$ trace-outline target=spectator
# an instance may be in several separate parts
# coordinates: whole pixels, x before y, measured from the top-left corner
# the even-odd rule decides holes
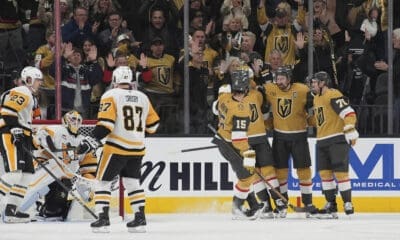
[[[245,15],[248,18],[251,12],[250,0],[224,0],[220,10],[222,15],[222,16],[226,16],[230,14],[234,15],[239,14]]]
[[[77,7],[74,11],[73,18],[65,25],[61,29],[63,42],[70,42],[76,47],[82,47],[84,39],[91,38],[97,33],[97,29],[99,25],[98,21],[92,25],[88,22],[88,10],[82,7]]]
[[[90,13],[90,22],[93,23],[99,23],[98,32],[100,32],[107,28],[109,22],[109,18],[108,18],[111,13],[115,12],[115,8],[112,1],[110,0],[96,0],[93,6],[93,10]]]
[[[61,78],[62,98],[62,114],[72,110],[76,110],[82,114],[83,118],[87,118],[90,117],[90,103],[92,87],[100,81],[102,77],[102,71],[100,65],[95,60],[95,56],[91,57],[91,62],[83,63],[83,53],[81,49],[75,47],[69,42],[64,48],[62,62],[62,74]],[[54,64],[52,70],[54,72]]]
[[[52,29],[47,29],[46,36],[47,44],[41,46],[36,50],[34,59],[35,67],[39,68],[42,72],[44,81],[40,89],[40,106],[42,114],[43,119],[47,119],[47,110],[50,104],[54,106],[55,102],[54,94],[55,84],[54,78],[49,74],[50,68],[54,61],[55,33]]]
[[[148,44],[157,37],[163,39],[164,48],[166,53],[173,56],[175,59],[178,55],[178,44],[176,35],[177,33],[175,27],[171,27],[167,24],[167,20],[165,16],[165,11],[161,8],[153,8],[150,13],[150,25],[146,30],[144,35],[143,42]],[[146,48],[150,47],[147,44]]]
[[[117,12],[113,12],[108,15],[108,21],[107,28],[100,32],[98,37],[99,41],[102,51],[102,55],[104,55],[112,49],[116,47],[117,45],[117,37],[122,34],[126,34],[130,35],[131,34],[130,30],[122,26],[122,16]],[[135,40],[132,35],[132,39],[135,43]]]
[[[148,95],[156,110],[160,114],[161,118],[159,133],[176,133],[178,127],[177,120],[179,104],[179,100],[178,96],[181,92],[180,85],[181,85],[179,77],[175,77],[176,75],[174,68],[175,62],[175,58],[165,52],[164,40],[156,36],[150,43],[150,50],[147,59],[147,66],[152,72],[152,80],[144,83],[142,87],[144,92]]]
[[[289,4],[285,2],[278,4],[276,11],[275,19],[269,19],[265,12],[265,0],[260,0],[257,12],[257,17],[259,25],[264,29],[265,29],[262,34],[265,36],[264,45],[264,58],[266,62],[270,54],[273,49],[279,50],[282,54],[283,65],[295,65],[295,50],[296,50],[294,42],[295,37],[298,30],[292,23],[291,18],[291,8]]]

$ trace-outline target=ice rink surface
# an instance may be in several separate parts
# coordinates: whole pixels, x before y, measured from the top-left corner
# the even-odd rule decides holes
[[[333,220],[306,219],[301,214],[289,213],[287,219],[274,219],[246,221],[231,220],[231,214],[147,214],[147,233],[128,233],[124,222],[118,221],[111,222],[111,233],[92,233],[89,226],[90,222],[36,222],[25,224],[8,224],[0,223],[0,240],[25,240],[29,239],[48,240],[115,240],[136,239],[161,240],[165,239],[178,240],[244,240],[248,239],[261,240],[292,240],[296,239],[319,240],[400,240],[400,214],[367,214],[359,213],[354,215],[350,218],[344,215],[339,215],[339,219]]]

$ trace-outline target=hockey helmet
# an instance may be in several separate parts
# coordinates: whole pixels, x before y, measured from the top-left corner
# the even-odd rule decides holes
[[[133,74],[131,69],[127,66],[119,66],[121,67],[117,67],[113,72],[112,78],[114,83],[117,84],[121,84],[125,83],[129,84],[132,83]]]
[[[26,66],[21,72],[21,80],[28,86],[32,86],[34,82],[38,79],[41,80],[43,80],[43,76],[42,72],[38,68],[31,66]],[[27,80],[29,79],[27,78],[31,78],[31,83],[28,84]]]
[[[71,133],[76,134],[77,134],[79,129],[81,126],[82,122],[82,118],[79,112],[78,112],[74,110],[68,112],[63,116],[62,121],[62,123]]]
[[[277,76],[281,75],[279,76],[285,76],[290,82],[292,78],[292,71],[290,67],[291,66],[281,66],[283,67],[278,67],[278,69],[276,71],[275,75]]]
[[[249,88],[249,72],[244,70],[236,70],[231,73],[231,85],[232,91],[237,92],[246,92]]]
[[[331,86],[331,81],[330,77],[327,72],[323,71],[321,71],[316,73],[315,72],[313,79],[314,79],[320,82],[325,82],[325,85],[329,87]]]

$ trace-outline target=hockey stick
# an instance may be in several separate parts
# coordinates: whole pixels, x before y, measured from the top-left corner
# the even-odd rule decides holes
[[[75,151],[76,149],[76,147],[66,147],[68,148],[58,149],[54,149],[53,152],[62,152],[71,151]]]
[[[219,147],[216,145],[211,145],[213,146],[209,146],[194,148],[182,149],[181,151],[182,153],[187,152],[196,151],[210,149]]]
[[[293,205],[278,191],[261,175],[262,174],[257,171],[254,172],[267,184],[271,191],[272,191],[289,207],[295,212],[301,213],[299,212],[305,212],[305,209],[301,207],[297,207]],[[222,141],[224,145],[228,146],[233,153],[238,157],[242,158],[233,148],[217,131],[211,124],[207,124],[208,128]]]
[[[58,184],[74,198],[80,205],[96,219],[98,219],[97,215],[88,207],[86,205],[82,200],[75,195],[71,189],[67,187],[64,183],[62,183],[60,179],[59,179],[39,160],[35,157],[33,153],[24,146],[21,143],[21,148],[33,158]]]

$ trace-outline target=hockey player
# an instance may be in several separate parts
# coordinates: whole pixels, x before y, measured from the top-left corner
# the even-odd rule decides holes
[[[218,132],[220,136],[224,138],[223,140],[218,137],[214,137],[213,141],[218,147],[221,154],[231,165],[238,179],[237,183],[235,184],[232,208],[233,219],[248,219],[252,220],[257,218],[262,207],[258,203],[254,195],[254,192],[250,191],[250,187],[256,179],[255,169],[256,159],[256,152],[250,148],[249,141],[249,128],[250,122],[256,120],[254,114],[257,110],[246,98],[249,92],[249,76],[247,71],[235,70],[231,75],[231,86],[227,85],[226,88],[231,88],[231,90],[219,95],[218,100],[214,106],[214,111],[218,111],[219,123]],[[247,199],[250,209],[244,209],[244,204]],[[230,148],[222,141],[225,141],[232,146]]]
[[[312,203],[312,195],[311,160],[307,138],[307,130],[308,124],[307,122],[310,117],[307,110],[312,108],[312,96],[309,89],[305,84],[297,83],[291,83],[291,69],[287,67],[279,67],[276,72],[276,83],[265,83],[264,88],[265,96],[270,106],[270,110],[272,113],[273,137],[273,142],[272,146],[275,166],[281,192],[288,200],[288,183],[287,185],[289,166],[289,160],[291,155],[293,159],[293,167],[296,169],[300,184],[300,190],[303,203],[306,209],[306,216],[309,217],[318,211]],[[284,217],[287,215],[282,212],[279,217]]]
[[[322,188],[327,202],[324,208],[319,211],[321,218],[337,218],[337,206],[336,199],[337,185],[344,204],[344,210],[347,215],[355,213],[351,199],[351,185],[349,177],[349,148],[354,145],[359,136],[358,132],[355,127],[357,119],[354,109],[350,106],[347,98],[339,91],[330,87],[331,81],[328,74],[322,71],[315,74],[311,81],[311,85],[312,91],[315,95],[314,100],[314,107],[315,125],[317,129],[317,161],[318,171],[322,181]]]
[[[71,179],[79,178],[80,183],[86,182],[90,189],[90,180],[94,178],[97,165],[97,161],[95,153],[91,152],[80,152],[80,154],[73,148],[78,148],[84,139],[84,136],[77,134],[82,123],[82,117],[77,111],[73,110],[64,115],[62,119],[62,126],[57,125],[44,127],[38,130],[34,137],[35,142],[41,149],[35,152],[36,160],[42,161],[46,168],[50,170],[54,176],[62,180],[66,186],[72,186]],[[67,201],[68,192],[63,189],[48,172],[39,165],[30,182],[28,191],[24,199],[21,209],[24,210],[28,209],[33,202],[37,199],[38,195],[46,195],[44,204],[40,208],[39,216],[43,218],[55,220],[64,220],[67,215],[71,201]]]
[[[110,224],[109,217],[109,207],[111,195],[111,182],[114,177],[118,175],[122,178],[130,204],[134,213],[134,220],[127,222],[128,232],[145,232],[146,221],[145,216],[145,194],[140,184],[142,159],[145,153],[145,144],[144,146],[145,132],[153,133],[158,129],[159,118],[147,96],[141,92],[132,87],[132,72],[129,67],[122,66],[115,69],[113,73],[113,80],[117,87],[106,92],[101,98],[98,116],[98,121],[93,133],[96,140],[89,143],[94,150],[98,147],[98,141],[105,138],[105,142],[98,166],[96,178],[99,181],[95,188],[95,209],[99,219],[91,224],[93,232],[109,232],[108,228]]]
[[[1,136],[0,140],[1,150],[4,162],[5,169],[5,173],[1,178],[0,187],[1,195],[8,195],[3,219],[6,223],[21,222],[29,222],[29,214],[20,212],[18,208],[27,190],[30,176],[34,173],[33,161],[31,155],[25,151],[30,151],[33,147],[31,133],[31,125],[34,106],[37,106],[36,99],[33,95],[37,92],[43,80],[43,76],[41,71],[35,67],[27,66],[21,72],[21,79],[25,85],[16,87],[10,90],[9,94],[6,95],[0,111],[1,116],[0,121],[0,132]]]

